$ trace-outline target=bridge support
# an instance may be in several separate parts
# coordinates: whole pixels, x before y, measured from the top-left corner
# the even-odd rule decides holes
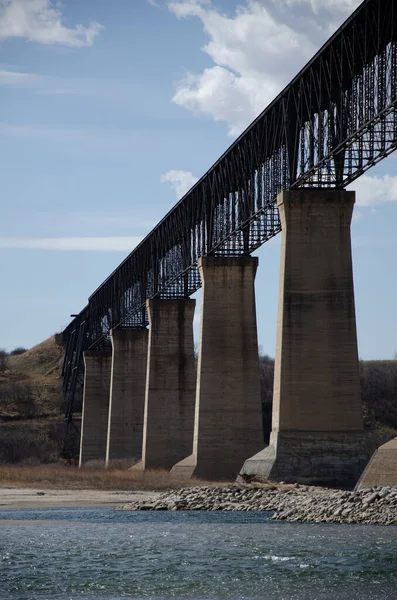
[[[84,382],[83,407],[82,418],[79,464],[80,467],[91,461],[100,461],[104,466],[106,455],[106,446],[109,404],[109,400],[111,369],[111,354],[103,351],[85,351],[84,356],[85,369]]]
[[[377,486],[397,486],[397,437],[380,446],[373,454],[369,462],[361,476],[357,484],[356,489],[361,490],[359,489],[369,488]]]
[[[199,361],[198,366],[193,454],[175,466],[173,472],[178,475],[193,476],[210,480],[226,480],[235,479],[244,460],[263,445],[256,315],[255,304],[254,281],[259,259],[248,257],[202,257],[198,263],[203,286]]]
[[[142,447],[146,373],[148,338],[148,330],[143,327],[116,329],[111,331],[112,350],[112,358],[109,413],[107,437],[106,463],[108,467],[114,460],[128,460],[133,464],[141,459]]]
[[[147,301],[147,308],[150,322],[143,436],[142,462],[133,469],[163,469],[170,470],[174,464],[190,452],[193,443],[194,405],[196,377],[193,334],[193,323],[195,300],[185,299],[175,299],[169,300],[156,298]]]
[[[350,227],[355,196],[354,192],[321,190],[285,191],[279,195],[277,201],[280,212],[283,233],[281,253],[280,289],[276,349],[272,431],[269,446],[245,462],[241,472],[242,480],[252,477],[317,484],[351,485],[356,482],[365,464],[362,442],[362,423],[351,250]]]

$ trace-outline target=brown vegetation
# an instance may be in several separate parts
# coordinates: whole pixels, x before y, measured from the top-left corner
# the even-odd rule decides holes
[[[61,410],[62,402],[60,387],[61,382],[60,377],[63,358],[63,348],[55,343],[54,336],[25,352],[18,348],[11,354],[0,352],[0,361],[3,366],[0,370],[0,463],[21,463],[30,464],[58,462],[62,451],[65,427]]]
[[[29,465],[33,465],[59,462],[62,451],[62,446],[64,437],[65,423],[63,419],[45,419],[43,420],[19,421],[13,421],[1,423],[0,432],[0,464],[8,464],[23,463]]]
[[[63,358],[63,348],[55,343],[53,336],[42,343],[24,352],[5,356],[1,354],[0,361],[3,366],[0,370],[0,418],[27,418],[47,416],[58,416],[61,402],[60,385],[60,376]]]
[[[80,468],[62,465],[35,466],[13,465],[0,465],[0,480],[2,485],[32,487],[32,486],[45,488],[74,490],[85,489],[133,491],[140,490],[155,490],[178,489],[182,486],[214,486],[221,484],[198,481],[194,479],[186,483],[172,477],[168,471],[156,470],[145,472],[134,472],[127,469],[117,468],[90,467]]]

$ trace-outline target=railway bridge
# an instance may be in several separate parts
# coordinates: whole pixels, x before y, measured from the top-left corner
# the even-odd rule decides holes
[[[96,459],[108,465],[115,460],[130,460],[135,469],[167,469],[183,475],[212,479],[259,476],[286,481],[349,484],[357,480],[365,464],[358,372],[358,360],[350,230],[355,194],[345,188],[397,148],[397,0],[365,0],[290,83],[88,299],[88,303],[62,333],[66,346],[63,377],[67,421],[73,418],[77,386],[84,375],[84,392],[80,455],[80,465]],[[251,253],[282,231],[282,236],[272,429],[269,447],[263,448],[254,280],[259,261]],[[196,368],[193,344],[193,320],[195,301],[189,298],[201,286],[202,294],[199,358]]]

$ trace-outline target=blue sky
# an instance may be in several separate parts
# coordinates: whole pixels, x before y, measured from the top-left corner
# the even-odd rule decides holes
[[[291,78],[359,3],[355,0],[114,0],[67,0],[61,3],[48,0],[0,0],[0,139],[2,218],[0,222],[0,308],[3,320],[0,336],[0,347],[32,346],[67,325],[70,314],[83,309],[89,295],[215,160]],[[394,309],[397,290],[395,273],[397,205],[397,160],[392,156],[355,183],[357,202],[352,230],[359,351],[362,358],[392,358],[397,349],[397,322]],[[257,300],[259,339],[264,351],[274,356],[280,236],[258,251]]]

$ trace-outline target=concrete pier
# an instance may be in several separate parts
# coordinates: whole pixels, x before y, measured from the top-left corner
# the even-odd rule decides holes
[[[83,466],[90,461],[99,461],[105,466],[109,403],[111,368],[111,354],[103,351],[85,351],[84,356],[85,369],[84,382],[83,405],[81,432],[79,466]]]
[[[359,480],[355,489],[360,489],[369,488],[377,486],[397,486],[397,438],[395,438],[380,446],[374,453]]]
[[[131,465],[141,460],[143,433],[143,427],[145,396],[146,372],[148,341],[148,330],[143,327],[137,328],[111,330],[112,352],[109,414],[107,436],[106,465],[109,466],[113,461],[120,460],[130,461]]]
[[[255,476],[277,480],[318,484],[351,485],[356,482],[365,463],[362,445],[362,425],[351,249],[350,227],[355,196],[354,192],[322,190],[283,191],[277,199],[282,225],[281,265],[276,349],[272,431],[269,447],[246,461],[241,472],[244,477]]]
[[[142,462],[135,468],[148,469],[171,469],[174,464],[191,452],[193,441],[194,407],[196,380],[193,333],[193,323],[195,300],[185,299],[152,299],[147,301],[147,306],[150,326],[149,335],[142,456]]]
[[[258,262],[257,258],[245,257],[202,257],[198,263],[203,286],[199,359],[198,365],[193,453],[174,467],[173,472],[184,476],[194,475],[202,479],[215,480],[235,479],[245,459],[260,449],[263,445],[258,352],[254,283]]]

